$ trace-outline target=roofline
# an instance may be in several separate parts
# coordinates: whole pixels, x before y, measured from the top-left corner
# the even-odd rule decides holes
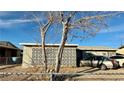
[[[124,48],[124,46],[122,46],[117,49],[121,49]]]
[[[94,50],[99,51],[100,50],[101,51],[105,51],[103,50],[110,51],[111,50],[116,51],[117,49],[116,48],[106,47],[105,46],[102,50],[102,46],[98,46],[97,47],[98,48],[93,49],[93,47],[95,47],[97,46],[93,46],[86,46],[82,48],[82,46],[78,46],[80,47],[77,47],[77,49],[81,50],[94,51]],[[86,47],[92,47],[90,49]],[[99,49],[99,48],[100,48],[101,49]]]
[[[9,49],[20,50],[19,48],[15,48],[7,46],[0,45],[0,47]]]
[[[116,51],[118,49],[109,48],[111,49],[82,49],[78,47],[82,47],[77,44],[65,44],[65,46],[76,46],[78,48],[76,49],[83,50],[90,50],[88,51],[92,50],[91,51],[95,50],[98,51],[96,50],[100,51],[98,50],[104,51],[104,50],[108,51],[112,50],[110,51]],[[26,46],[41,46],[41,44],[39,43],[19,43],[19,45]],[[44,44],[47,46],[59,46],[61,44]],[[93,47],[95,46],[90,46]]]
[[[40,46],[42,44],[38,43],[19,43],[19,45],[26,46],[35,46],[39,45]],[[61,44],[46,44],[44,45],[51,46],[59,46]],[[65,46],[78,46],[78,44],[65,44]]]
[[[1,41],[0,39],[0,44],[1,42],[4,43],[9,44],[16,48],[19,48],[11,42],[9,41]]]
[[[82,49],[76,48],[80,50],[81,50],[94,51],[94,50],[97,51],[117,51],[117,49]]]

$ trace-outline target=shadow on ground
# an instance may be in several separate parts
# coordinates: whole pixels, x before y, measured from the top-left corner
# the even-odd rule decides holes
[[[68,80],[72,80],[72,78],[77,77],[84,76],[86,72],[87,73],[90,73],[88,74],[96,72],[100,70],[99,68],[91,68],[81,71],[79,71],[75,73],[63,74],[65,73],[61,74],[53,74],[52,76],[52,80],[55,81],[61,81]]]

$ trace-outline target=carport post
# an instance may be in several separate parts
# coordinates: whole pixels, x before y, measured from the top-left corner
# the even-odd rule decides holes
[[[6,63],[5,63],[7,66],[8,57],[6,57]]]

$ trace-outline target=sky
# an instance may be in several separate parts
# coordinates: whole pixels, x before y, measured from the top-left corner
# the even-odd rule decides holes
[[[8,41],[14,44],[18,47],[20,47],[19,43],[32,43],[39,42],[40,40],[39,28],[37,24],[34,22],[32,22],[31,18],[27,17],[25,14],[25,12],[9,12],[5,11],[7,12],[0,12],[0,41]],[[69,43],[75,44],[79,44],[81,46],[106,46],[114,48],[118,48],[119,47],[123,44],[124,44],[124,14],[121,14],[118,16],[113,17],[108,20],[107,19],[108,28],[106,29],[102,29],[94,36],[83,40],[75,39]],[[53,37],[55,36],[51,35],[52,38],[55,38]]]

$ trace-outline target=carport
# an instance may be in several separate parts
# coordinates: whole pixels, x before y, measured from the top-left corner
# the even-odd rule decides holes
[[[0,41],[0,64],[9,64],[13,63],[12,59],[16,59],[13,57],[20,57],[21,59],[20,54],[21,56],[21,50],[15,46],[11,43],[6,41]]]

